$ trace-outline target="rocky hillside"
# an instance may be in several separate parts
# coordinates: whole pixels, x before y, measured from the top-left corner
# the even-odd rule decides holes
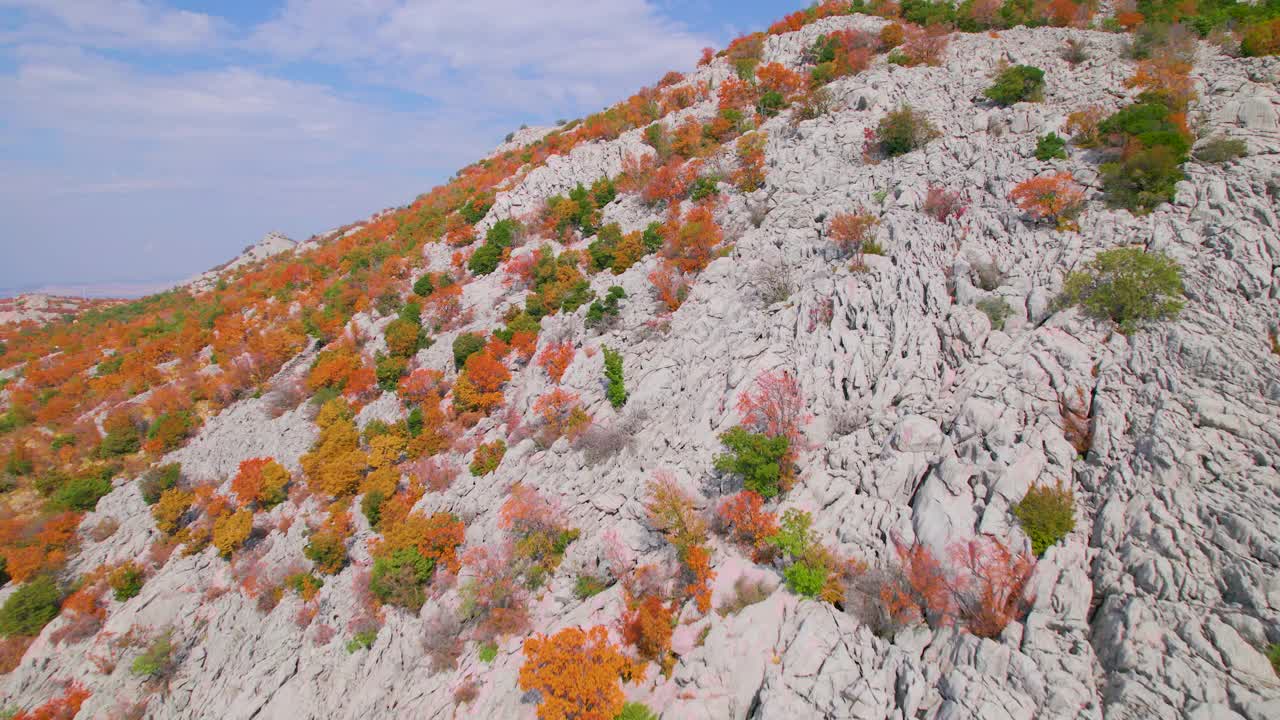
[[[943,33],[827,5],[744,41],[604,114],[558,130],[523,133],[445,190],[277,257],[222,272],[228,283],[79,324],[4,359],[11,486],[3,549],[12,580],[0,593],[10,670],[0,683],[5,706],[63,704],[83,718],[613,718],[627,699],[664,718],[1172,718],[1280,718],[1280,680],[1268,657],[1280,644],[1280,90],[1280,62],[1167,31],[1137,60],[1127,33],[1053,26]],[[1183,177],[1137,197],[1119,175],[1161,172],[1129,161],[1153,147],[1172,147]],[[1044,71],[1011,97],[989,91],[1017,65]],[[76,388],[90,401],[55,414],[44,409]],[[1097,122],[1140,105],[1144,123]],[[885,118],[915,124],[903,148]],[[630,703],[621,718],[650,717]]]

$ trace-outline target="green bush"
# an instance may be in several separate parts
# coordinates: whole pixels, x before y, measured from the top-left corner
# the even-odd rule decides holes
[[[619,304],[620,300],[626,298],[625,290],[619,286],[610,286],[604,301],[595,301],[589,307],[585,319],[586,326],[590,328],[597,328],[606,326],[618,317],[620,309]]]
[[[1161,204],[1172,200],[1176,192],[1176,184],[1185,177],[1179,166],[1180,161],[1170,148],[1161,145],[1138,150],[1118,162],[1105,163],[1100,167],[1103,188],[1109,205],[1127,209],[1134,213],[1145,214]]]
[[[57,468],[53,468],[33,479],[33,485],[39,494],[44,497],[49,497],[55,493],[70,481],[70,476],[65,472]]]
[[[1101,253],[1085,266],[1083,271],[1071,273],[1066,279],[1061,300],[1062,304],[1079,305],[1091,316],[1114,321],[1123,333],[1134,332],[1145,322],[1175,317],[1183,306],[1183,288],[1180,268],[1174,260],[1161,253],[1148,253],[1140,248],[1118,248]]]
[[[370,649],[376,640],[378,632],[376,629],[369,629],[355,633],[351,640],[346,645],[346,649],[349,654],[354,653],[362,649]]]
[[[620,408],[625,404],[628,398],[628,393],[625,388],[623,373],[623,360],[621,354],[606,346],[603,350],[604,362],[604,374],[607,382],[606,397],[615,409]]]
[[[820,594],[827,580],[827,571],[825,567],[811,565],[804,561],[797,561],[786,568],[783,574],[789,588],[794,592],[805,597],[814,598]]]
[[[120,423],[108,430],[99,447],[99,454],[103,457],[117,457],[132,454],[138,451],[141,446],[141,435],[137,428],[129,423]]]
[[[784,512],[778,531],[766,539],[768,543],[778,548],[782,553],[793,558],[801,558],[807,555],[813,541],[811,534],[812,516],[807,512],[792,508]]]
[[[744,486],[766,498],[778,496],[783,462],[790,450],[787,436],[772,437],[759,433],[751,433],[740,425],[720,435],[721,441],[731,452],[715,457],[714,466],[719,471],[743,477]]]
[[[473,225],[483,219],[493,204],[483,199],[472,197],[459,208],[459,213],[467,223]]]
[[[1003,297],[993,297],[980,300],[975,304],[976,308],[983,313],[989,318],[992,328],[998,330],[1004,330],[1006,319],[1013,313],[1013,309]]]
[[[1156,102],[1140,102],[1123,108],[1105,119],[1098,126],[1099,132],[1111,138],[1113,146],[1124,146],[1134,138],[1147,148],[1165,146],[1178,164],[1185,160],[1190,144],[1173,118],[1170,110],[1166,105]]]
[[[386,498],[383,492],[375,489],[365,493],[361,501],[361,509],[363,514],[369,522],[370,527],[376,530],[380,521],[381,511],[382,505]]]
[[[112,589],[114,598],[122,602],[137,596],[140,592],[145,580],[142,568],[135,563],[129,562],[119,567],[110,573],[108,577],[108,582]]]
[[[40,575],[23,584],[9,596],[0,610],[0,634],[6,637],[21,636],[36,636],[42,628],[58,615],[61,593],[53,579],[47,575]]]
[[[455,368],[461,370],[465,363],[467,358],[483,349],[486,343],[485,338],[480,335],[472,333],[465,333],[457,336],[454,340],[452,346],[452,350],[455,363]]]
[[[1243,157],[1247,155],[1247,146],[1243,140],[1229,138],[1221,136],[1217,136],[1206,141],[1194,151],[1194,157],[1201,162],[1215,164],[1225,163]]]
[[[134,660],[131,666],[131,671],[133,675],[149,679],[155,679],[165,677],[174,670],[174,646],[172,642],[172,630],[163,633],[154,640],[146,650]]]
[[[413,293],[421,297],[427,297],[434,291],[435,287],[430,273],[426,273],[416,280],[413,286]]]
[[[1267,656],[1270,661],[1274,672],[1278,675],[1280,675],[1280,643],[1272,643],[1267,650]]]
[[[472,475],[478,477],[492,473],[500,464],[505,454],[506,446],[504,440],[496,440],[492,442],[481,444],[476,450],[469,468]]]
[[[878,123],[876,137],[881,151],[891,157],[902,155],[923,147],[940,134],[926,116],[913,110],[910,106],[904,106],[889,113]]]
[[[657,716],[644,703],[630,702],[626,702],[623,707],[621,712],[616,716],[615,720],[658,720]]]
[[[1054,485],[1032,485],[1022,499],[1011,507],[1012,512],[1031,541],[1034,553],[1041,557],[1047,549],[1058,542],[1075,528],[1073,491],[1060,481]]]
[[[181,476],[181,465],[176,462],[150,468],[139,482],[139,490],[146,505],[153,505],[157,502],[164,491],[176,486]]]
[[[1050,133],[1039,138],[1034,154],[1037,160],[1046,161],[1053,159],[1066,159],[1068,156],[1066,150],[1066,140],[1055,133]]]
[[[88,512],[94,509],[100,499],[111,491],[112,484],[110,479],[99,477],[80,477],[69,481],[53,494],[49,501],[49,506],[55,510]]]
[[[479,660],[485,663],[491,663],[497,658],[498,650],[497,645],[490,643],[488,643],[480,647],[478,655]]]
[[[786,101],[784,96],[780,92],[774,91],[767,91],[762,94],[757,103],[757,109],[760,114],[765,117],[773,117],[786,107]]]
[[[581,574],[576,579],[574,591],[575,596],[580,600],[584,600],[597,594],[603,591],[608,587],[605,581],[593,575]]]
[[[699,202],[705,199],[719,194],[718,184],[721,178],[715,175],[698,177],[691,186],[690,195],[690,199],[695,202]]]
[[[993,85],[984,91],[985,96],[1001,106],[1006,106],[1025,101],[1037,101],[1042,99],[1044,83],[1044,71],[1036,67],[1024,65],[1015,65],[1004,70],[998,75]]]
[[[473,275],[480,276],[490,274],[496,270],[500,262],[503,251],[501,247],[488,244],[484,244],[474,252],[468,261],[468,268]]]
[[[313,562],[317,570],[326,574],[337,574],[345,566],[347,558],[345,539],[336,533],[325,531],[320,531],[311,535],[308,543],[304,549],[304,556]]]
[[[433,559],[425,557],[415,548],[410,547],[395,551],[391,556],[375,559],[371,573],[369,587],[374,596],[384,603],[401,607],[414,612],[420,610],[425,600],[424,585],[431,577],[435,564]]]
[[[375,374],[379,388],[387,392],[393,392],[397,389],[400,378],[406,374],[408,366],[408,358],[386,355],[378,352],[375,358]]]
[[[302,572],[298,572],[287,576],[284,581],[284,585],[292,590],[301,597],[308,599],[314,596],[324,585],[323,579],[312,573]]]

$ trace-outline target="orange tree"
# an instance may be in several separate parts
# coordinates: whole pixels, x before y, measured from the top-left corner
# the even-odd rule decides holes
[[[614,720],[622,710],[625,698],[620,685],[620,679],[633,677],[636,671],[634,664],[611,643],[605,626],[596,626],[587,630],[577,627],[566,628],[552,636],[536,635],[526,640],[523,647],[525,659],[519,674],[519,685],[523,691],[537,691],[541,697],[536,711],[539,720]]]

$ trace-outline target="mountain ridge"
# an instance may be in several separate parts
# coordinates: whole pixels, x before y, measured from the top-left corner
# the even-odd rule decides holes
[[[208,321],[160,306],[148,336],[195,338],[138,354],[197,368],[199,381],[151,375],[135,398],[147,408],[146,455],[122,454],[111,487],[80,520],[79,548],[58,572],[96,588],[98,569],[139,561],[146,581],[131,599],[102,598],[92,634],[65,636],[82,619],[67,611],[36,636],[4,681],[5,699],[29,707],[57,695],[72,677],[93,692],[77,706],[85,717],[142,706],[156,717],[534,716],[543,695],[523,692],[529,635],[602,625],[648,672],[619,689],[668,718],[898,717],[1271,717],[1280,707],[1280,685],[1264,652],[1280,640],[1275,545],[1280,375],[1274,355],[1277,155],[1280,150],[1275,58],[1232,58],[1198,42],[1189,72],[1205,134],[1245,140],[1249,155],[1221,165],[1189,159],[1173,194],[1147,215],[1109,208],[1101,151],[1074,145],[1063,159],[1037,160],[1039,140],[1084,106],[1118,112],[1139,94],[1117,92],[1137,69],[1121,35],[1060,27],[951,34],[939,65],[903,66],[871,53],[865,68],[825,83],[830,110],[800,120],[801,99],[727,141],[712,143],[745,42],[635,102],[493,155],[458,175],[479,187],[453,196],[439,189],[410,206],[319,237],[309,252],[231,268],[227,291],[201,286],[225,310]],[[1076,524],[1035,562],[1019,606],[990,638],[950,615],[884,632],[874,608],[892,586],[881,574],[909,565],[915,548],[951,563],[954,549],[994,538],[1021,557],[1031,544],[1013,509],[1033,487],[1072,487]],[[801,400],[790,413],[793,472],[764,473],[764,512],[808,511],[815,537],[802,552],[785,551],[786,535],[751,547],[721,509],[747,481],[723,469],[724,433],[750,423],[766,391]],[[1178,317],[1127,334],[1058,300],[1071,273],[1132,244],[1181,263],[1186,303]],[[838,31],[869,43],[895,20],[844,13],[796,20],[761,38],[753,68],[813,69],[812,50]],[[404,537],[435,569],[418,613],[375,599],[371,574]],[[1065,224],[1037,221],[1008,197],[1025,181],[1069,171],[1084,195],[1084,211]],[[148,467],[176,461],[192,498],[173,540],[144,498]],[[930,119],[939,137],[899,157],[882,157],[873,141],[885,118],[908,105]],[[1044,69],[1043,98],[1002,107],[981,98],[1005,64]],[[662,137],[624,114],[648,103],[672,108],[657,120],[673,138],[692,119],[702,139],[689,162],[665,164]],[[245,461],[272,457],[291,477],[287,500],[271,507],[245,500]],[[669,607],[668,647],[651,658],[626,633],[648,596]],[[667,477],[688,500],[664,506],[687,526],[706,515],[719,531],[689,543],[654,509]],[[199,418],[171,444],[149,430],[185,407],[162,392],[172,383],[199,400]],[[852,258],[834,241],[836,216],[872,214],[871,235]],[[794,569],[814,559],[842,597],[800,591]],[[82,353],[66,340],[51,364],[34,355],[24,380],[58,388],[56,359]],[[346,432],[363,458],[359,478],[324,460]],[[522,542],[551,531],[573,536],[558,554],[520,555]],[[337,535],[348,567],[325,575],[316,539]],[[163,674],[130,671],[164,637],[172,638]],[[248,511],[251,530],[222,559],[221,527]],[[623,403],[609,398],[605,350],[622,352]],[[444,549],[420,543],[461,524],[464,542]],[[680,175],[692,164],[711,201],[678,203],[697,190]],[[102,448],[123,425],[95,406]],[[363,505],[375,490],[392,500],[376,505],[387,524],[374,528]],[[1067,39],[1085,42],[1092,57],[1073,64],[1061,56]],[[657,223],[660,249],[623,262]],[[348,410],[304,401],[314,393],[347,397]],[[2,390],[11,409],[24,401],[25,383]],[[101,351],[79,364],[100,379]],[[608,586],[600,593],[579,592],[584,577]],[[269,298],[246,303],[240,287]],[[482,333],[469,354],[465,333]]]

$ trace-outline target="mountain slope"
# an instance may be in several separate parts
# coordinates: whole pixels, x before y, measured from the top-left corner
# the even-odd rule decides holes
[[[663,250],[618,273],[588,275],[597,299],[615,284],[627,292],[613,328],[587,328],[588,303],[541,317],[536,352],[511,351],[501,408],[486,414],[461,410],[459,380],[480,372],[455,366],[454,338],[503,326],[538,282],[538,266],[521,275],[522,257],[587,247],[593,239],[558,228],[547,198],[634,172],[635,158],[655,155],[641,126],[535,159],[495,186],[491,207],[474,224],[474,240],[509,218],[524,218],[525,234],[493,274],[462,273],[464,224],[443,224],[421,248],[421,267],[392,268],[319,342],[296,337],[256,388],[207,413],[184,446],[131,462],[80,525],[79,549],[60,572],[68,578],[145,557],[147,579],[136,598],[103,600],[102,627],[86,638],[54,643],[67,613],[44,629],[3,683],[7,701],[27,708],[59,694],[69,678],[92,691],[80,714],[91,718],[149,696],[151,717],[534,717],[535,700],[518,687],[524,629],[498,634],[493,662],[483,662],[474,580],[497,573],[475,550],[515,564],[500,548],[518,532],[502,511],[516,483],[537,489],[556,509],[546,514],[578,532],[540,585],[524,592],[532,632],[619,623],[638,566],[687,567],[646,514],[652,477],[668,471],[708,515],[741,484],[713,468],[723,433],[745,421],[738,400],[771,373],[785,371],[802,389],[804,416],[794,486],[767,507],[810,511],[816,537],[867,580],[902,561],[895,547],[925,547],[941,559],[978,534],[998,538],[1020,552],[1028,541],[1009,510],[1031,487],[1061,482],[1075,489],[1076,527],[1036,562],[1029,608],[992,640],[970,633],[963,622],[914,623],[880,637],[852,582],[840,604],[803,598],[784,584],[784,562],[758,563],[721,533],[710,537],[712,608],[730,602],[739,576],[763,579],[772,593],[735,614],[701,611],[682,574],[657,593],[678,605],[669,676],[655,665],[625,693],[670,718],[982,718],[1273,717],[1280,713],[1280,685],[1264,651],[1279,639],[1280,367],[1272,346],[1277,314],[1279,139],[1276,58],[1229,58],[1200,43],[1192,70],[1205,135],[1224,133],[1247,141],[1250,155],[1225,166],[1188,162],[1173,201],[1143,216],[1104,206],[1097,152],[1073,147],[1067,160],[1035,160],[1037,139],[1089,104],[1113,113],[1137,93],[1118,90],[1134,72],[1123,35],[1072,29],[1017,28],[994,34],[954,34],[940,66],[899,67],[878,54],[868,69],[830,82],[831,112],[793,123],[795,109],[764,119],[765,186],[748,193],[723,182],[713,214],[725,241],[672,313],[651,300],[651,278],[691,220],[674,221]],[[368,371],[392,345],[397,312],[376,307],[385,290],[400,300],[423,273],[458,277],[454,300],[419,293],[434,342],[412,354],[414,368],[439,370],[450,383],[447,448],[426,463],[405,456],[394,488],[425,516],[447,511],[466,524],[457,576],[442,555],[420,614],[370,602],[368,584],[379,537],[353,501],[347,565],[309,600],[274,586],[313,567],[303,548],[346,511],[304,479],[303,456],[324,436],[310,402],[317,366],[349,343]],[[138,478],[148,463],[181,462],[184,484],[230,497],[242,461],[270,456],[293,473],[290,499],[254,515],[255,535],[227,561],[212,548],[175,554],[144,503]],[[1129,334],[1055,302],[1065,278],[1104,250],[1137,244],[1181,264],[1187,305],[1176,319]],[[1007,197],[1018,182],[1065,169],[1086,187],[1089,201],[1075,232],[1030,222]],[[929,116],[941,137],[899,158],[864,158],[866,131],[905,104]],[[889,20],[849,14],[766,37],[760,61],[801,69],[818,37],[846,28],[878,34]],[[717,118],[716,92],[733,78],[732,58],[719,58],[667,88],[689,87],[697,101],[662,118],[668,128]],[[382,393],[352,373],[345,386],[372,454],[379,427],[407,417],[406,391]],[[853,268],[829,240],[829,219],[860,209],[876,214],[883,253]],[[1045,70],[1044,100],[999,108],[981,98],[1002,61]],[[542,399],[559,386],[616,442],[549,437]],[[635,233],[669,216],[625,188],[595,222]],[[151,683],[129,669],[152,635],[171,630],[173,667]],[[614,410],[602,379],[604,348],[621,350],[628,400]],[[961,194],[965,212],[941,222],[921,211],[932,185]],[[734,142],[710,149],[699,172],[732,179],[741,166]],[[502,439],[507,449],[494,472],[476,477],[467,471],[479,443]],[[319,240],[313,263],[341,237],[399,237],[383,218]],[[309,302],[297,297],[230,311],[298,319]],[[545,348],[569,342],[573,358],[557,383],[539,361]],[[455,668],[433,670],[430,654],[457,633],[467,641]],[[1002,297],[1012,310],[1001,331],[976,304]],[[1066,39],[1086,40],[1092,58],[1073,66],[1060,56]],[[574,592],[581,575],[622,580],[589,598]],[[1081,454],[1063,427],[1084,416],[1092,440]],[[191,511],[193,526],[219,515],[208,503]],[[243,267],[230,280],[250,286],[260,277]],[[99,541],[93,531],[111,519],[119,527]],[[347,643],[374,627],[368,647]],[[346,271],[362,258],[328,258]]]

